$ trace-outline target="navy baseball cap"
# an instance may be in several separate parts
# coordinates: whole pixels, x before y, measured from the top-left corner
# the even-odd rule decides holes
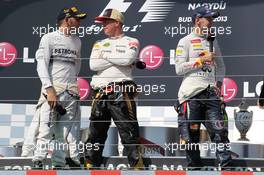
[[[198,8],[197,8],[194,13],[192,17],[193,19],[193,20],[197,18],[209,17],[216,18],[220,16],[220,13],[218,12],[213,11],[208,8],[208,6],[203,6]]]
[[[86,13],[78,12],[80,11],[76,8],[78,7],[71,7],[69,8],[63,8],[59,13],[57,17],[57,21],[64,20],[62,19],[72,17],[80,19],[84,19],[87,15]]]

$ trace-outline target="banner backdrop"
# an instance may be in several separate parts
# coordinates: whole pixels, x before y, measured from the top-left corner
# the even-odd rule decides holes
[[[260,0],[253,0],[249,1],[245,0],[214,1],[158,0],[101,0],[97,1],[79,0],[0,0],[0,6],[1,10],[0,15],[0,77],[1,81],[0,94],[0,102],[35,104],[39,96],[41,85],[36,70],[36,66],[35,53],[41,38],[45,33],[53,31],[56,26],[56,15],[62,7],[75,6],[88,13],[88,17],[84,20],[78,33],[82,41],[82,56],[83,58],[80,76],[90,83],[91,77],[94,73],[89,70],[89,60],[88,60],[94,41],[105,38],[102,30],[102,26],[94,23],[94,17],[98,16],[107,8],[115,8],[123,12],[126,18],[124,29],[127,35],[138,38],[141,44],[141,51],[139,57],[147,63],[147,69],[144,70],[134,69],[135,80],[139,85],[142,92],[139,98],[139,105],[148,106],[169,106],[174,104],[182,77],[176,76],[174,64],[175,50],[177,44],[180,38],[190,33],[192,25],[191,18],[194,9],[203,5],[208,5],[211,9],[219,11],[221,16],[215,19],[215,26],[214,30],[222,52],[226,66],[226,74],[227,80],[223,90],[224,97],[229,101],[228,105],[233,106],[238,104],[242,98],[247,98],[251,99],[250,104],[255,105],[261,88],[263,77],[263,50],[264,32],[263,16],[264,2]],[[81,90],[86,91],[84,100],[90,100],[88,86],[84,86]]]

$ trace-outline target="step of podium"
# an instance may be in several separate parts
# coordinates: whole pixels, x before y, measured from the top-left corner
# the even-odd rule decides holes
[[[104,170],[96,170],[92,171],[86,170],[69,170],[71,171],[63,170],[56,171],[54,170],[29,170],[27,171],[0,171],[0,175],[264,175],[264,172],[239,172],[219,171],[122,171],[114,170],[116,171]]]

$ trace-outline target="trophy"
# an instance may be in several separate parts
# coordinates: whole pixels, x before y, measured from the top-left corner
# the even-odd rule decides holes
[[[238,130],[240,133],[240,138],[237,140],[242,141],[250,141],[248,140],[250,139],[246,138],[246,134],[250,128],[252,124],[253,118],[253,113],[251,110],[250,112],[246,109],[248,109],[248,104],[247,104],[245,99],[242,99],[242,101],[239,105],[239,109],[238,113],[235,109],[234,111],[235,125]]]

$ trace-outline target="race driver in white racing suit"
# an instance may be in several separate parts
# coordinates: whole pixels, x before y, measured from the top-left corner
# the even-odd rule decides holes
[[[120,134],[121,141],[124,146],[131,168],[138,169],[143,168],[143,162],[140,151],[139,144],[139,127],[136,115],[136,104],[134,100],[134,97],[136,93],[136,85],[133,80],[132,73],[133,64],[137,57],[139,50],[139,40],[123,35],[122,26],[124,22],[124,15],[115,9],[107,9],[102,16],[97,17],[96,20],[102,23],[104,28],[104,33],[109,37],[103,40],[98,41],[94,44],[90,58],[90,69],[97,72],[97,74],[93,76],[91,83],[93,90],[93,99],[90,120],[90,134],[87,142],[94,144],[99,143],[100,145],[99,149],[88,150],[86,157],[88,161],[87,162],[87,168],[99,168],[103,162],[102,155],[105,142],[107,138],[107,132],[111,123],[112,118]]]
[[[81,64],[80,56],[81,48],[81,42],[78,36],[71,34],[73,29],[77,29],[80,25],[80,20],[86,17],[86,13],[80,13],[76,7],[62,9],[57,16],[57,22],[60,30],[43,35],[39,47],[36,53],[37,67],[37,71],[42,84],[41,96],[37,105],[35,116],[39,122],[39,127],[37,135],[37,143],[33,160],[33,168],[38,169],[43,169],[43,162],[47,156],[48,150],[53,148],[53,152],[51,158],[53,167],[58,169],[65,167],[65,152],[69,150],[71,159],[78,165],[80,165],[79,154],[78,149],[68,149],[67,144],[76,144],[68,146],[75,146],[79,143],[80,125],[80,112],[79,95],[77,85],[77,76],[80,70]],[[55,142],[51,141],[55,138]]]
[[[187,144],[189,146],[186,150],[187,164],[190,169],[200,169],[203,165],[200,155],[200,151],[195,144],[199,143],[200,127],[202,122],[206,127],[212,142],[216,143],[216,155],[221,167],[227,167],[231,166],[231,154],[227,130],[224,126],[223,117],[221,110],[220,90],[225,72],[225,68],[223,60],[221,56],[217,41],[215,41],[214,48],[210,49],[210,38],[212,38],[215,33],[211,34],[210,31],[213,19],[217,17],[218,13],[212,11],[206,7],[201,7],[195,10],[195,13],[193,17],[194,27],[193,31],[179,41],[176,51],[176,73],[179,75],[184,75],[178,94],[179,103],[178,110],[178,119],[180,136],[183,144]],[[225,146],[220,148],[218,146],[225,143]]]

